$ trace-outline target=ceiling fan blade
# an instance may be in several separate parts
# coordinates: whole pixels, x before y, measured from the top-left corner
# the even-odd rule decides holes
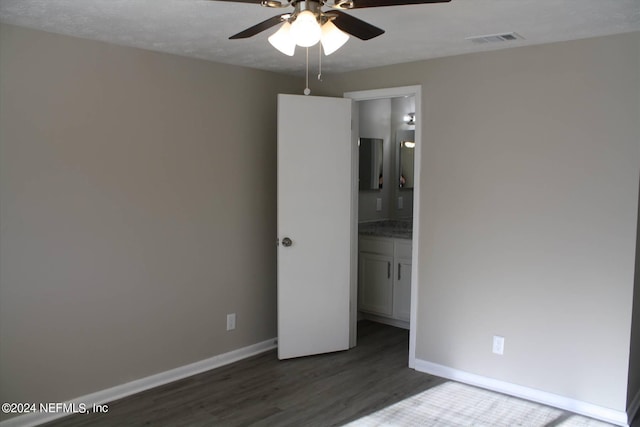
[[[333,10],[325,14],[335,17],[332,22],[337,27],[344,32],[363,40],[368,40],[383,34],[385,31],[366,22],[338,10]]]
[[[259,23],[236,34],[228,38],[231,39],[239,39],[248,38],[253,36],[276,25],[281,22],[284,15],[277,15]]]
[[[407,5],[418,4],[422,4],[445,3],[452,1],[450,0],[353,0],[353,9],[360,8],[382,7],[387,6]]]

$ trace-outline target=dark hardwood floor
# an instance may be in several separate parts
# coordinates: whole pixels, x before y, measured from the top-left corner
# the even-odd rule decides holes
[[[359,418],[442,383],[443,379],[414,371],[408,368],[408,331],[368,321],[361,321],[358,327],[358,346],[348,351],[283,361],[278,361],[275,350],[251,358],[109,403],[108,413],[74,415],[46,424],[46,426],[138,426],[149,425],[172,426],[329,426],[340,425]]]

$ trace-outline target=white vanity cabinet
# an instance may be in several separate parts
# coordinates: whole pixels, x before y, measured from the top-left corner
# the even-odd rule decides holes
[[[373,237],[361,237],[359,241],[359,269],[358,273],[359,291],[359,310],[386,316],[393,316],[393,289],[394,239]]]
[[[374,315],[376,320],[408,328],[410,315],[411,273],[411,240],[398,238],[371,236],[359,236],[359,261],[358,280],[359,310],[364,313]]]
[[[395,273],[394,290],[393,317],[404,321],[409,322],[410,318],[411,294],[412,246],[411,240],[401,239],[395,239],[394,264],[396,269]]]

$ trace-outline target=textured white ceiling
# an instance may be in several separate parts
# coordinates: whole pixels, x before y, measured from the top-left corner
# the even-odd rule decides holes
[[[333,73],[480,51],[585,38],[640,30],[640,0],[453,0],[449,3],[387,7],[352,10],[347,12],[386,30],[386,34],[368,41],[353,38],[342,48],[331,56],[323,57],[323,73]],[[304,72],[305,50],[298,47],[294,57],[287,57],[271,47],[266,39],[277,27],[246,40],[228,40],[229,36],[272,16],[280,14],[282,10],[264,8],[258,5],[204,0],[0,0],[0,22],[80,37],[266,70],[295,74]],[[480,45],[467,41],[467,37],[513,31],[523,36],[524,40]],[[312,61],[317,62],[318,51],[316,46],[309,51]]]

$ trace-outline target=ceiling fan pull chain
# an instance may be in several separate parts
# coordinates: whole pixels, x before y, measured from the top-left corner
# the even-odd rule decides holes
[[[318,75],[317,77],[318,81],[322,81],[322,47],[320,43],[318,43],[319,49],[319,70]]]
[[[311,91],[309,87],[309,49],[310,48],[306,47],[306,87],[304,90],[304,95],[308,95],[312,92]]]

